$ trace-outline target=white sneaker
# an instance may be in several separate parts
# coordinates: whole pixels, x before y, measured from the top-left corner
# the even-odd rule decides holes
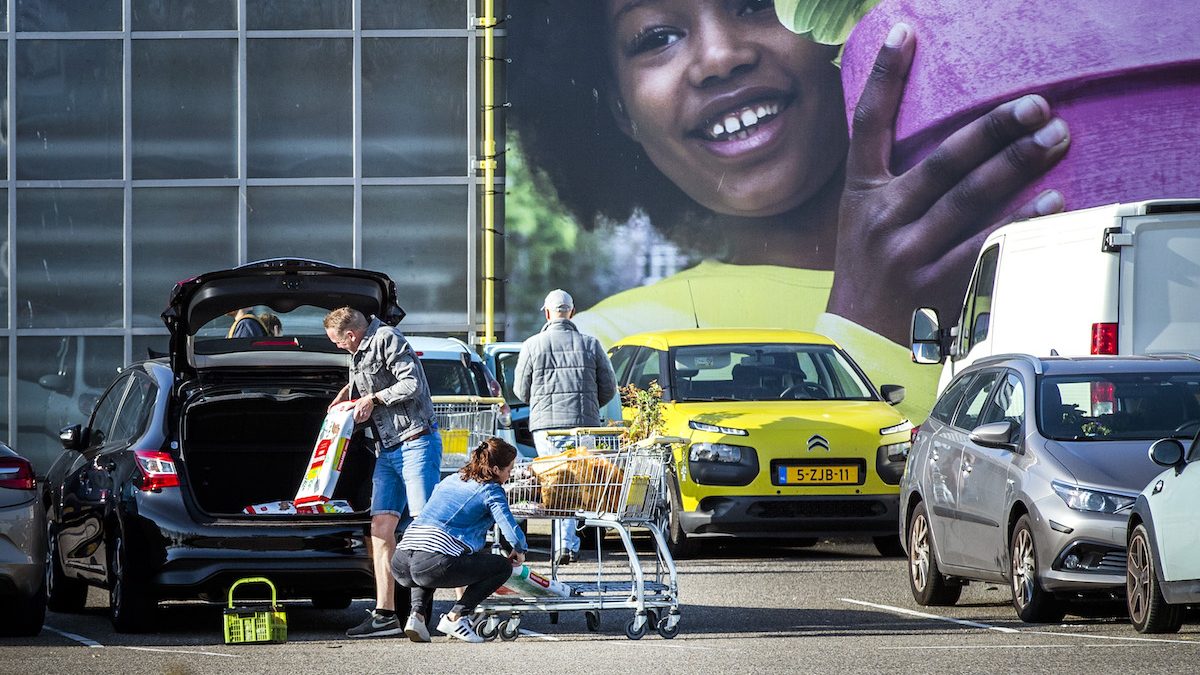
[[[443,613],[439,621],[438,630],[450,637],[472,643],[481,643],[485,640],[477,634],[471,627],[465,616],[461,617],[455,621],[451,621]]]
[[[410,614],[404,628],[405,633],[412,642],[422,642],[426,643],[431,641],[427,626],[424,621],[419,619],[416,614]]]

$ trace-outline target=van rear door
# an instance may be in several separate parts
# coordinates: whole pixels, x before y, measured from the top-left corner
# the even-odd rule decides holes
[[[1118,333],[1119,351],[1123,354],[1140,354],[1154,352],[1200,352],[1200,200],[1146,201],[1132,206],[1134,212],[1121,218],[1121,230],[1107,236],[1106,243],[1120,248],[1120,288],[1118,314]]]

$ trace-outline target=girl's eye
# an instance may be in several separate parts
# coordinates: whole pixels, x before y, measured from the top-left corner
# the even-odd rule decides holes
[[[634,55],[665,47],[677,41],[681,36],[676,30],[661,26],[657,26],[641,30],[630,40],[627,47],[628,55]]]
[[[739,17],[752,14],[767,10],[774,9],[774,0],[747,0],[742,6],[738,13]]]

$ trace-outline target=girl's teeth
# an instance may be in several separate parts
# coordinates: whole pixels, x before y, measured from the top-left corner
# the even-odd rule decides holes
[[[714,140],[722,139],[722,137],[731,136],[740,140],[748,138],[750,129],[756,125],[765,117],[778,114],[780,106],[776,104],[762,104],[752,109],[748,108],[737,113],[730,114],[722,121],[713,123],[709,133]]]
[[[766,106],[759,105],[755,111],[758,118],[766,117],[767,112]]]
[[[724,125],[720,123],[713,124],[711,131],[711,135],[714,137],[718,137],[724,133],[725,133]]]
[[[737,119],[737,118],[730,116],[724,122],[724,131],[731,134],[741,129],[741,125]]]
[[[752,126],[758,122],[759,116],[755,114],[755,112],[750,110],[744,110],[741,114],[740,118],[743,126],[746,127]]]

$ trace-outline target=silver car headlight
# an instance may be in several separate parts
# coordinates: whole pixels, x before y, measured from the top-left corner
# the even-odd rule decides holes
[[[1137,498],[1125,495],[1084,488],[1058,482],[1052,482],[1053,489],[1064,501],[1068,507],[1076,510],[1103,513],[1118,513],[1133,506]]]
[[[690,446],[689,458],[692,462],[702,462],[739,463],[742,458],[742,448],[738,446],[715,443],[695,443]]]

